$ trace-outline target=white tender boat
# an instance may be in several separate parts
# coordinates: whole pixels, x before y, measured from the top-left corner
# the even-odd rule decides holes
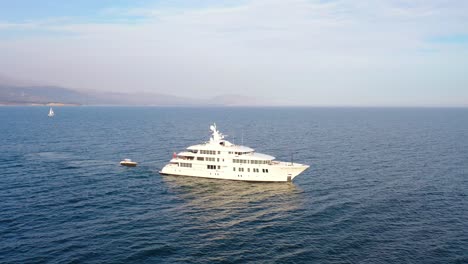
[[[210,127],[212,135],[209,141],[205,143],[188,147],[187,150],[179,153],[174,153],[172,158],[168,164],[164,166],[160,173],[164,175],[175,175],[234,180],[264,182],[289,182],[309,167],[308,165],[290,162],[275,161],[273,156],[258,153],[253,149],[245,146],[235,145],[224,139],[224,135],[218,131],[215,124]]]
[[[137,166],[137,162],[131,161],[131,159],[124,159],[124,160],[120,162],[120,165],[124,166],[133,167]]]

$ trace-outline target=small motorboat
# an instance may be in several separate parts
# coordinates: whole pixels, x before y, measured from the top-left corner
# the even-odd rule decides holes
[[[136,167],[138,163],[133,161],[130,159],[125,159],[119,163],[121,164],[119,165],[131,167]]]

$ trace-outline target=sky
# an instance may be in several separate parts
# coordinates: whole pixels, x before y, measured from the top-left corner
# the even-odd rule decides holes
[[[73,1],[51,0],[0,0],[0,75],[22,80],[86,90],[122,92],[151,92],[198,98],[208,98],[225,94],[233,94],[262,98],[281,105],[338,106],[468,106],[468,1],[450,0],[326,0],[265,0],[213,1],[89,0]]]

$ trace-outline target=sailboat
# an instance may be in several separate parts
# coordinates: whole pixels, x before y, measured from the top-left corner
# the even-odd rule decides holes
[[[53,117],[55,115],[53,110],[51,106],[48,114],[49,117]]]

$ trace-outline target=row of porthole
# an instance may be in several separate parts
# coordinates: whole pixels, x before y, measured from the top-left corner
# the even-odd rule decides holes
[[[258,173],[259,171],[259,169],[255,168],[251,169],[254,171],[252,172]],[[263,174],[264,173],[268,173],[269,172],[268,169],[262,169]],[[238,168],[239,173],[240,172],[244,172],[244,168]],[[236,167],[233,167],[233,171],[236,171]],[[250,172],[250,168],[247,168],[247,172]]]

